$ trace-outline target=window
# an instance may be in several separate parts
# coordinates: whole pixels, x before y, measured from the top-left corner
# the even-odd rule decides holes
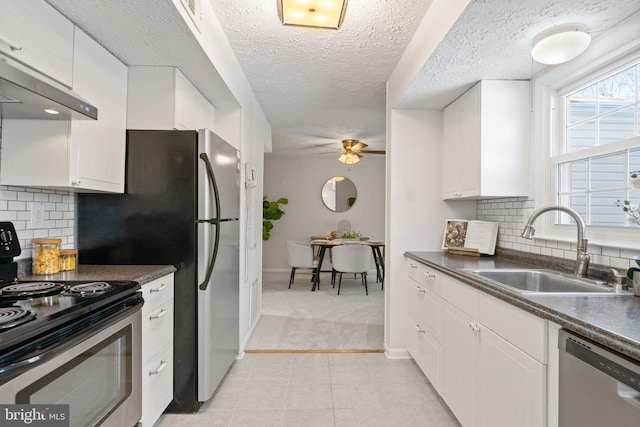
[[[640,203],[640,192],[632,187],[630,181],[631,174],[640,172],[640,144],[637,137],[640,133],[640,60],[608,76],[601,76],[595,81],[570,92],[559,94],[564,108],[562,134],[551,158],[556,175],[557,203],[574,208],[590,226],[605,227],[621,227],[629,225],[630,219],[621,207],[625,200],[635,204]],[[560,223],[569,223],[568,217],[561,216]]]

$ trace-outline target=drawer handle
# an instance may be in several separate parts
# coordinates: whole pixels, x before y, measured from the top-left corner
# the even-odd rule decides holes
[[[425,334],[425,330],[420,328],[420,326],[421,325],[417,324],[415,326],[417,332],[423,334]]]
[[[416,286],[416,289],[418,293],[426,293],[426,290],[420,287],[421,286]]]
[[[423,273],[425,277],[430,278],[434,278],[436,277],[435,274],[428,272],[424,272],[426,273]]]
[[[164,309],[159,310],[161,311],[156,315],[153,315],[149,316],[150,320],[154,320],[158,319],[162,317],[168,313],[168,310]]]
[[[166,289],[170,285],[162,283],[158,288],[154,288],[150,289],[150,293],[159,292],[160,292]]]
[[[11,50],[14,51],[18,51],[22,50],[22,47],[11,41],[9,39],[0,37],[0,41],[8,45]]]
[[[163,369],[165,369],[168,364],[168,361],[166,361],[162,360],[159,366],[155,370],[151,371],[149,371],[149,375],[156,375],[160,373]]]

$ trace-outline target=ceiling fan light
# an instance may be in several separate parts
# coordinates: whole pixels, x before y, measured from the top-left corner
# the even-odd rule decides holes
[[[350,151],[345,151],[347,152],[342,153],[338,160],[343,163],[348,164],[346,165],[354,164],[360,161],[360,157],[356,154]]]
[[[278,10],[279,17],[283,25],[301,26],[334,29],[339,29],[343,21],[347,4],[347,0],[277,0]]]
[[[536,38],[531,54],[535,61],[547,65],[555,65],[570,61],[584,52],[589,46],[591,41],[591,37],[587,32],[580,29],[575,26],[568,27],[556,28],[541,34]]]

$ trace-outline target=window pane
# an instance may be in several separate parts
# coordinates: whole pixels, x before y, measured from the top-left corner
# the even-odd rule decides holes
[[[564,193],[569,192],[573,192],[587,189],[587,162],[583,160],[580,161],[568,162],[559,165],[559,182],[560,192]]]
[[[572,128],[567,130],[568,152],[575,152],[585,148],[595,147],[596,143],[595,138],[596,134],[595,129],[595,120],[594,120]]]
[[[600,118],[599,135],[599,145],[603,145],[625,139],[634,136],[634,108],[630,107],[610,115]]]
[[[616,74],[604,80],[599,82],[598,88],[599,94],[599,113],[603,113],[622,106],[632,104],[635,100],[635,89],[636,85],[635,78],[635,66]]]
[[[572,124],[596,115],[596,85],[593,85],[567,97],[567,116],[568,124]]]
[[[625,171],[625,161],[626,159],[625,152],[621,152],[612,155],[597,157],[593,158],[591,162],[591,170],[590,175],[591,185],[591,189],[624,188],[627,183],[627,177]]]
[[[625,219],[625,212],[617,205],[618,201],[624,199],[625,191],[622,190],[618,191],[595,193],[591,195],[591,206],[590,225],[603,226],[623,226]]]

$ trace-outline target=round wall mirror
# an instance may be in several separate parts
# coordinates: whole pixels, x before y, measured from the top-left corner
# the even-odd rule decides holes
[[[349,210],[355,203],[357,196],[357,190],[355,184],[347,178],[340,176],[335,176],[327,180],[322,189],[321,195],[323,202],[327,208],[335,212],[343,212]]]

